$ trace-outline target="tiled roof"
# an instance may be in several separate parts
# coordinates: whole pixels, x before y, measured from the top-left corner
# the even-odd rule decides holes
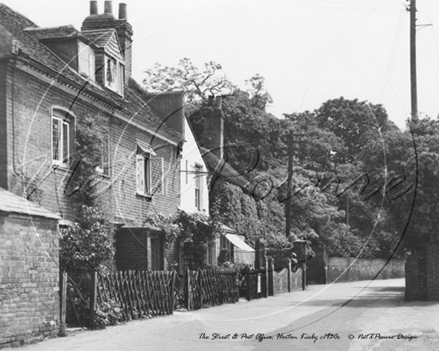
[[[72,25],[65,25],[67,26],[51,27],[43,28],[37,27],[38,28],[33,27],[27,28],[24,31],[31,32],[39,39],[53,39],[58,38],[77,37],[79,33]]]
[[[146,100],[142,97],[142,93],[127,85],[123,98],[114,93],[110,92],[96,84],[91,84],[83,77],[75,71],[65,62],[53,52],[49,48],[39,41],[42,37],[47,38],[55,38],[58,36],[82,36],[81,32],[78,32],[73,26],[64,26],[53,28],[41,28],[24,16],[14,11],[5,5],[0,3],[0,25],[4,27],[19,43],[19,47],[21,51],[20,55],[29,58],[49,71],[52,71],[52,75],[64,79],[80,88],[85,88],[81,91],[94,94],[95,97],[103,99],[101,101],[110,103],[123,114],[134,122],[154,131],[177,142],[181,140],[182,136],[166,124],[162,124],[162,118],[147,105]],[[111,36],[113,32],[110,30],[104,30]],[[102,40],[109,39],[105,35]],[[57,34],[57,30],[61,31]]]
[[[165,123],[162,120],[156,112],[151,109],[146,100],[137,89],[129,88],[125,90],[125,101],[122,102],[122,107],[125,114],[134,122],[142,126],[151,130],[156,134],[156,133],[168,138],[176,142],[180,142],[183,136]]]
[[[18,196],[0,187],[0,211],[10,213],[17,213],[30,216],[31,217],[35,216],[48,218],[60,220],[61,217],[41,207],[36,204]]]
[[[40,31],[31,30],[39,28],[35,23],[1,3],[0,6],[0,24],[18,41],[21,56],[27,57],[40,64],[49,70],[59,78],[66,78],[79,87],[87,86],[85,90],[101,97],[105,100],[109,100],[117,105],[117,100],[105,93],[105,90],[94,84],[88,84],[88,81],[76,72],[65,62],[39,41],[39,37],[36,33]]]
[[[100,30],[92,30],[82,31],[81,34],[92,42],[97,46],[100,47],[105,47],[112,36],[114,31],[115,30],[107,29],[104,29]]]

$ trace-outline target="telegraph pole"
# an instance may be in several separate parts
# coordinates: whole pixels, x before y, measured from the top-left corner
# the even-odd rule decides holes
[[[417,95],[417,86],[416,63],[416,0],[410,0],[410,5],[409,9],[410,13],[410,66],[411,88],[411,120],[414,121],[418,118]]]
[[[290,130],[288,140],[288,167],[287,196],[287,200],[285,208],[286,226],[286,237],[290,237],[291,225],[291,205],[292,189],[291,191],[292,185],[293,162],[293,130]]]
[[[286,228],[286,237],[290,237],[291,225],[291,204],[292,194],[293,172],[293,158],[294,150],[293,143],[299,143],[302,141],[301,138],[306,136],[306,134],[294,134],[293,130],[290,129],[288,139],[288,173],[287,188],[288,186],[287,195],[287,200],[285,206]]]

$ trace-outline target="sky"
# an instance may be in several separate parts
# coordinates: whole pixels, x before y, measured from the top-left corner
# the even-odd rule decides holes
[[[128,20],[133,27],[133,77],[140,82],[146,77],[144,71],[158,62],[164,66],[176,66],[181,58],[190,58],[196,66],[202,68],[205,62],[214,61],[221,64],[228,78],[239,87],[245,88],[244,81],[257,73],[266,78],[266,87],[274,101],[266,110],[281,118],[284,114],[317,109],[327,100],[341,97],[381,104],[385,107],[391,120],[403,129],[411,110],[410,93],[409,14],[406,10],[407,1],[401,0],[209,0],[195,1],[169,0],[126,0],[113,2],[113,12],[116,18],[120,1],[127,4]],[[431,24],[417,29],[417,80],[419,112],[435,119],[439,112],[439,0],[417,0],[417,24]],[[27,17],[41,27],[47,27],[71,24],[80,29],[82,21],[89,15],[89,0],[0,0],[8,6]],[[98,0],[98,13],[104,13],[104,0]]]

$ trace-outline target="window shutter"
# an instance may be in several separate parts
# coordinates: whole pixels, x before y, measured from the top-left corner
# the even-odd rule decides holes
[[[151,194],[159,193],[163,193],[163,158],[161,157],[156,157],[152,156],[151,159],[151,175],[152,181],[151,183],[152,187]]]
[[[145,194],[145,169],[144,164],[145,160],[143,155],[136,155],[136,189],[137,193],[141,194]]]

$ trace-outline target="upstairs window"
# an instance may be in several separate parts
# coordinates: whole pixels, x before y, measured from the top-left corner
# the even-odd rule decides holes
[[[95,54],[92,48],[80,41],[78,41],[78,72],[94,81],[95,79]]]
[[[136,154],[136,193],[139,195],[150,195],[151,191],[151,154]]]
[[[136,168],[136,194],[151,197],[156,194],[164,194],[164,161],[162,157],[158,157],[152,148],[148,144],[141,141],[137,141]]]
[[[53,110],[52,115],[52,124],[51,128],[52,130],[52,158],[53,164],[62,165],[67,165],[71,151],[71,146],[73,131],[73,127],[72,123],[73,119],[69,114],[64,111],[60,110]]]
[[[113,58],[106,56],[105,59],[105,86],[123,96],[124,68],[122,63]]]

